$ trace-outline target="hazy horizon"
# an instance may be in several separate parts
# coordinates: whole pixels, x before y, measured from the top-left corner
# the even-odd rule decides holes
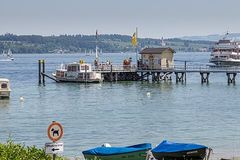
[[[238,8],[240,1],[236,0],[203,0],[199,1],[195,0],[170,0],[166,1],[162,0],[135,0],[131,1],[125,0],[118,1],[108,0],[96,1],[98,0],[73,0],[69,1],[63,0],[39,0],[0,0],[0,21],[2,22],[0,26],[0,34],[10,33],[20,35],[41,35],[45,36],[56,35],[74,35],[78,34],[89,35],[94,35],[97,29],[100,34],[111,34],[132,35],[136,27],[138,27],[138,33],[140,38],[173,38],[185,36],[203,36],[217,34],[223,34],[228,31],[231,33],[240,33],[240,23],[237,19],[240,12]]]

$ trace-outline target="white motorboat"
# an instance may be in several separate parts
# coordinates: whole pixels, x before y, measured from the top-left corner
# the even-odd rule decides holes
[[[0,78],[0,98],[9,98],[10,96],[11,89],[10,88],[10,81],[8,79],[4,78]]]
[[[58,69],[56,69],[56,71],[53,75],[59,83],[60,82],[70,82],[87,83],[98,83],[102,81],[103,81],[103,79],[100,73],[92,70],[92,68],[91,64],[84,63],[83,61],[78,62],[80,63],[75,62],[68,64],[62,64],[60,68]]]

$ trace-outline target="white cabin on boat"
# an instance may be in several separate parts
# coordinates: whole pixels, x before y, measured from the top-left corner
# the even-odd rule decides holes
[[[80,82],[78,83],[85,82],[89,83],[94,82],[98,82],[102,81],[101,73],[100,73],[93,71],[92,72],[92,68],[91,64],[84,63],[80,63],[74,62],[69,64],[63,65],[61,65],[61,68],[56,70],[55,76],[56,80],[60,81],[61,82]]]
[[[10,96],[11,89],[10,88],[10,81],[8,79],[4,78],[0,78],[0,98],[9,98]]]

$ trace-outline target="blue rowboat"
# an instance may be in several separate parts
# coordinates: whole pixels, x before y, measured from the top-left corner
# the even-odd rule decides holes
[[[203,145],[188,143],[176,143],[168,141],[164,140],[166,141],[161,142],[157,147],[151,150],[152,153],[154,157],[158,160],[199,160],[203,160],[206,156],[206,154],[208,147],[207,147]]]
[[[147,151],[151,150],[151,144],[149,143],[143,143],[145,144],[140,144],[131,146],[121,147],[99,147],[87,150],[82,152],[86,160],[145,160],[147,155]]]

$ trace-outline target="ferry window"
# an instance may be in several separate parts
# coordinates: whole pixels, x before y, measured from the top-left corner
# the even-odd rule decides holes
[[[68,71],[72,71],[72,66],[68,66],[68,70],[67,68]]]
[[[72,71],[77,71],[77,66],[72,66]]]
[[[7,84],[6,83],[2,83],[4,84],[1,84],[1,88],[3,89],[7,88]]]

